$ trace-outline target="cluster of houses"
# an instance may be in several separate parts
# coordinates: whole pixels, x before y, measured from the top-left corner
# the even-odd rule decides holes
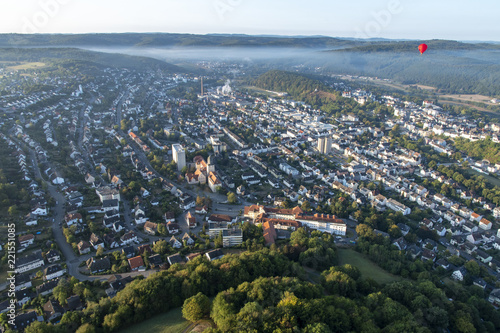
[[[244,217],[250,219],[255,223],[263,224],[264,228],[264,235],[269,234],[275,235],[265,241],[268,243],[274,243],[276,237],[280,237],[287,238],[286,231],[294,231],[298,228],[302,227],[306,227],[312,230],[317,230],[340,236],[345,236],[347,231],[347,226],[345,222],[333,215],[321,214],[308,215],[298,206],[294,208],[290,209],[275,208],[256,205],[244,207]]]

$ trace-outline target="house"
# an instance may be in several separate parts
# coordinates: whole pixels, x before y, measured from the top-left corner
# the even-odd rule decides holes
[[[125,223],[119,220],[117,222],[113,223],[112,229],[117,233],[120,232],[120,231],[125,229]]]
[[[488,298],[488,301],[491,303],[496,306],[500,306],[500,289],[493,289],[490,294]]]
[[[175,249],[178,249],[182,247],[182,243],[177,239],[176,240],[175,236],[172,236],[169,241],[170,245]]]
[[[20,245],[21,246],[25,248],[34,243],[35,237],[33,234],[29,234],[25,235],[22,235],[18,237],[18,241]]]
[[[399,237],[401,238],[396,239],[392,244],[396,246],[400,251],[406,250],[407,246],[407,244],[403,237]]]
[[[467,239],[468,241],[473,244],[480,244],[478,243],[482,242],[482,235],[478,233],[473,233],[469,235],[468,234]]]
[[[67,303],[66,307],[65,307],[67,311],[74,311],[81,310],[83,309],[83,305],[79,296],[77,295],[72,295],[66,299],[66,303]]]
[[[56,300],[49,300],[44,304],[43,309],[44,317],[48,323],[49,322],[52,321],[60,317],[64,314],[64,310]]]
[[[479,223],[479,228],[483,229],[484,230],[490,230],[492,227],[492,223],[488,220],[484,218],[482,218]]]
[[[103,186],[105,187],[100,187],[96,189],[96,193],[98,196],[101,202],[105,202],[103,201],[108,200],[115,199],[120,200],[120,193],[117,189],[107,186]]]
[[[476,252],[476,259],[477,259],[483,263],[487,264],[488,263],[493,259],[492,256],[485,252],[485,251],[478,249]]]
[[[24,218],[25,225],[26,224],[28,226],[33,226],[38,224],[38,219],[37,215],[30,213]]]
[[[79,213],[67,213],[64,218],[65,222],[68,227],[74,224],[81,223],[83,222],[83,219],[81,214]]]
[[[42,256],[41,251],[38,251],[24,257],[20,257],[16,258],[16,267],[15,272],[18,273],[23,273],[40,267],[44,265],[45,263]]]
[[[207,214],[208,212],[208,207],[206,206],[199,206],[195,207],[195,214],[202,215]]]
[[[135,222],[137,225],[142,224],[148,221],[148,218],[146,217],[144,209],[138,206],[135,210],[134,212],[134,216]]]
[[[92,233],[90,239],[90,243],[95,250],[99,249],[98,248],[98,247],[102,247],[104,250],[105,244],[104,246],[104,241],[98,236],[94,233]]]
[[[37,204],[31,211],[31,213],[36,215],[43,216],[47,216],[48,214],[48,210],[45,205]]]
[[[152,255],[148,258],[149,264],[151,268],[156,268],[160,266],[163,262],[163,261],[160,254],[156,254]]]
[[[167,231],[171,234],[176,234],[180,232],[180,228],[178,224],[173,222],[168,222],[167,225]]]
[[[224,223],[231,224],[236,222],[236,217],[232,217],[228,215],[224,214],[212,214],[207,218],[207,222],[210,223],[218,223],[222,222]]]
[[[411,228],[407,225],[402,223],[398,223],[397,226],[401,231],[403,236],[406,236],[411,230]]]
[[[37,296],[29,289],[21,289],[23,290],[15,291],[15,298],[17,301],[17,305],[21,307],[25,304],[32,300],[32,299]]]
[[[91,184],[93,184],[95,182],[95,178],[89,173],[87,173],[85,177],[85,182],[90,185]]]
[[[93,257],[89,259],[88,259],[86,263],[89,270],[92,274],[94,274],[107,271],[111,269],[111,263],[108,257],[105,257],[101,259],[97,259]]]
[[[36,291],[37,295],[41,295],[44,296],[49,294],[52,293],[53,289],[58,285],[59,281],[59,279],[55,279],[46,282],[36,287]]]
[[[114,236],[110,234],[105,234],[107,235],[104,235],[103,239],[105,243],[107,248],[112,249],[117,248],[121,246],[119,242]]]
[[[46,281],[54,279],[59,277],[65,274],[67,269],[63,269],[60,264],[55,264],[45,268],[44,271],[43,280]]]
[[[182,241],[186,243],[185,244],[189,246],[194,244],[195,242],[187,232],[182,236]]]
[[[86,254],[90,252],[92,247],[91,248],[91,244],[88,242],[83,240],[79,242],[77,246],[79,251],[80,255]]]
[[[195,216],[192,215],[191,212],[188,212],[186,215],[186,224],[187,224],[189,228],[195,228],[196,226],[196,220]]]
[[[211,261],[219,259],[221,259],[224,255],[221,249],[215,249],[210,251],[205,254],[207,258]]]
[[[487,286],[486,280],[485,282],[482,278],[476,278],[475,280],[474,278],[473,285],[474,285],[479,287],[483,289],[484,290]]]
[[[146,253],[151,256],[152,250],[149,244],[142,244],[144,245],[140,245],[138,248],[139,255],[144,255],[142,254]]]
[[[446,270],[448,270],[450,267],[450,263],[444,258],[440,258],[442,259],[438,259],[435,263],[437,268],[438,267],[441,267]]]
[[[111,199],[107,200],[104,200],[102,203],[102,211],[106,212],[110,211],[115,210],[119,211],[119,201],[116,199]]]
[[[167,212],[165,213],[164,214],[164,219],[166,223],[170,222],[174,223],[175,221],[175,216],[173,212]]]
[[[118,222],[120,222],[120,218],[119,214],[118,214],[111,216],[107,216],[105,215],[103,219],[103,226],[109,229],[113,228],[113,225]]]
[[[157,231],[158,227],[158,224],[149,221],[144,224],[144,232],[145,232],[151,235],[155,235]]]
[[[435,261],[436,259],[436,255],[433,251],[426,248],[425,247],[422,251],[421,258],[423,261]]]
[[[15,289],[16,291],[32,287],[32,283],[30,278],[30,274],[28,273],[24,273],[22,274],[18,274],[16,275],[15,284]]]
[[[456,280],[460,281],[464,281],[463,280],[467,274],[467,271],[464,266],[463,266],[453,271],[453,272],[451,277]]]
[[[120,238],[122,245],[127,245],[137,242],[137,236],[135,232],[134,231],[130,231],[126,233]]]
[[[184,210],[188,210],[194,207],[195,207],[195,201],[192,196],[186,195],[179,198],[179,204],[180,208]]]
[[[61,259],[60,254],[57,250],[50,249],[46,254],[46,256],[45,256],[49,264],[50,263],[54,263],[60,260]]]
[[[183,257],[178,254],[175,254],[167,257],[167,262],[168,260],[169,265],[173,265],[177,263],[184,263]]]
[[[141,256],[138,256],[128,259],[128,261],[131,271],[144,271],[145,269],[144,261],[143,260]]]
[[[38,317],[36,311],[31,311],[29,312],[17,315],[14,320],[14,325],[12,329],[22,332],[32,323],[38,320]]]
[[[122,248],[122,253],[128,258],[134,257],[136,252],[134,247],[132,246],[127,246]]]

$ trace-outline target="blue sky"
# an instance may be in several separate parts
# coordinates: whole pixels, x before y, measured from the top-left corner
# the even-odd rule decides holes
[[[302,0],[135,0],[3,0],[0,4],[0,33],[25,32],[58,33],[115,32],[160,32],[183,33],[230,33],[296,35],[324,35],[341,37],[430,39],[434,38],[462,40],[500,40],[500,25],[498,18],[500,4],[499,0],[484,0],[475,3],[469,0],[359,0],[346,1]]]

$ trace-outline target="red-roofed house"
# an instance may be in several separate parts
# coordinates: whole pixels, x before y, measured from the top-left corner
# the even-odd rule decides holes
[[[144,271],[145,269],[144,262],[141,256],[138,256],[128,259],[128,261],[131,271]]]
[[[35,237],[33,234],[26,234],[28,235],[23,235],[18,237],[19,244],[23,247],[27,247],[32,244],[34,243]]]
[[[492,227],[492,223],[488,220],[484,218],[482,218],[479,223],[479,227],[482,229],[486,230],[490,230]]]

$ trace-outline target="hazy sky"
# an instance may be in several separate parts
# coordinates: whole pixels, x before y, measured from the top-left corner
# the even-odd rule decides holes
[[[0,32],[7,33],[21,32],[63,33],[110,32],[136,32],[213,33],[276,34],[285,35],[322,35],[365,38],[374,37],[420,39],[493,40],[500,41],[500,0],[483,0],[479,2],[468,0],[355,0],[348,1],[322,0],[165,0],[0,0]]]

